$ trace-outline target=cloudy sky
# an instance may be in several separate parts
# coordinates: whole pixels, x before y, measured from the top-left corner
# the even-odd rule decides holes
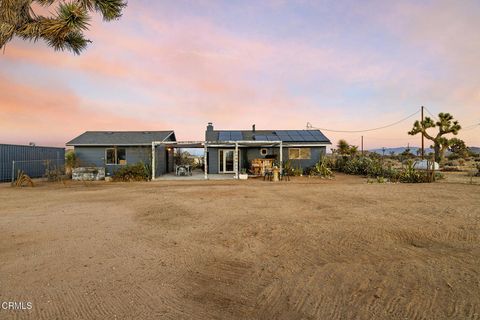
[[[343,1],[284,1],[280,0],[250,1],[149,1],[131,0],[121,20],[104,24],[99,17],[94,17],[88,36],[93,42],[81,56],[54,51],[41,42],[32,43],[15,40],[8,44],[0,59],[0,143],[26,143],[33,141],[40,145],[61,145],[87,130],[159,130],[174,129],[179,140],[202,139],[206,123],[212,121],[217,129],[247,129],[255,122],[257,129],[304,129],[307,122],[317,127],[340,130],[358,130],[381,126],[403,119],[425,105],[431,113],[451,112],[465,128],[480,122],[480,6],[479,0]],[[413,116],[405,122],[387,129],[364,133],[366,148],[419,145],[419,138],[406,135],[414,120]],[[469,144],[480,146],[480,129],[478,125],[458,135]],[[335,142],[342,137],[354,144],[360,144],[360,133],[324,133]]]

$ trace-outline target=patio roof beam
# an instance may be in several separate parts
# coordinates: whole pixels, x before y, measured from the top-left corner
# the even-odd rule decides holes
[[[206,144],[204,144],[204,176],[205,180],[208,180],[208,168],[207,157],[207,153],[208,149]]]

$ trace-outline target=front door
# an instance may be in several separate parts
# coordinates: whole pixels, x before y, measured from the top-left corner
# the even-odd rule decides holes
[[[227,149],[223,149],[219,150],[219,172],[222,173],[234,173],[234,158],[235,150]]]

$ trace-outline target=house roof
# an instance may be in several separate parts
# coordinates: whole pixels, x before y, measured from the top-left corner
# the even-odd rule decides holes
[[[150,145],[154,141],[163,141],[170,137],[171,137],[174,142],[176,140],[174,132],[175,131],[170,130],[166,131],[87,131],[79,136],[70,141],[65,145],[70,146],[104,146],[127,145]]]
[[[206,140],[209,141],[280,141],[290,143],[294,142],[297,143],[314,143],[331,144],[330,140],[319,130],[254,130],[256,131],[248,130],[206,130]]]

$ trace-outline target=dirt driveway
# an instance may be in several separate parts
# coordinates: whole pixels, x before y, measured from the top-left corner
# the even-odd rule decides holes
[[[368,184],[361,178],[339,176],[333,181],[304,178],[289,182],[275,183],[259,181],[195,181],[189,182],[113,183],[49,185],[20,189],[0,186],[0,302],[32,302],[32,309],[15,311],[0,309],[0,319],[423,319],[480,319],[480,189],[479,185],[433,184]]]

